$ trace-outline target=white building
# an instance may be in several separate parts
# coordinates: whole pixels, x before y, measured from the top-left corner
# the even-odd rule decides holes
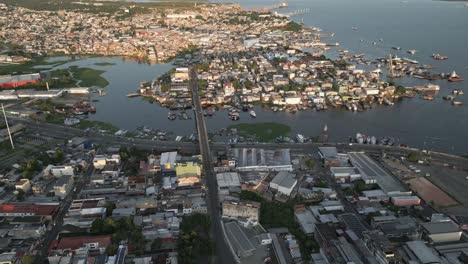
[[[74,175],[74,170],[72,166],[54,166],[50,167],[50,174],[54,176],[55,177],[60,177],[66,175]]]
[[[280,171],[274,178],[270,183],[270,188],[277,190],[278,192],[288,196],[292,195],[291,194],[291,193],[297,184],[297,180],[295,179],[295,175],[289,172],[285,171]]]
[[[64,197],[72,190],[74,182],[73,177],[72,175],[65,175],[61,177],[60,177],[54,185],[54,191],[55,195],[60,197]]]
[[[104,155],[96,155],[93,160],[93,165],[95,169],[103,169],[106,164],[106,156]]]

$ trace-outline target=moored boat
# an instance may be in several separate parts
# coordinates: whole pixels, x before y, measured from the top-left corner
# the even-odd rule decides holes
[[[453,71],[448,79],[449,82],[459,82],[464,80],[463,78],[457,75],[455,71]]]

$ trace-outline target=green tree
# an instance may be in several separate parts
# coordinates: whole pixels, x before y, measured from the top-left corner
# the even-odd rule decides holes
[[[162,246],[162,239],[158,238],[157,238],[153,240],[151,245],[151,249],[152,251],[159,250]]]
[[[19,201],[24,201],[25,197],[25,192],[23,190],[19,189],[20,190],[16,190],[16,199]]]
[[[104,220],[100,219],[97,219],[93,221],[90,231],[95,234],[99,234],[103,232],[104,224]]]
[[[109,246],[106,249],[106,254],[110,256],[112,256],[116,255],[116,254],[118,250],[118,246],[117,244],[113,244]]]
[[[111,202],[106,202],[104,206],[106,209],[106,216],[109,216],[107,217],[111,216],[113,211],[116,207],[115,203]]]
[[[407,160],[411,162],[417,162],[419,160],[419,156],[415,153],[411,153],[407,155]]]

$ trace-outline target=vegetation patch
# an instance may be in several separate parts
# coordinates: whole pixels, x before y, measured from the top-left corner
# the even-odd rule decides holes
[[[101,77],[101,76],[105,71],[88,68],[81,68],[77,66],[72,66],[68,68],[71,73],[72,73],[74,78],[81,81],[80,86],[86,87],[97,86],[102,88],[106,87],[109,83],[105,78]]]
[[[99,66],[112,66],[117,64],[110,62],[97,62],[99,63],[94,63],[94,65]]]
[[[233,128],[237,129],[238,133],[243,136],[255,136],[257,140],[264,142],[269,142],[274,140],[280,136],[288,136],[291,130],[289,126],[283,124],[272,122],[267,122],[263,123],[251,123],[253,124],[246,123],[242,123],[234,125],[230,125],[227,129],[233,129]]]
[[[240,195],[241,200],[247,200],[259,202],[261,203],[260,216],[260,222],[264,228],[268,229],[271,228],[275,228],[286,227],[293,236],[298,240],[302,256],[306,260],[310,260],[310,254],[318,251],[319,247],[317,243],[312,236],[307,236],[302,230],[294,218],[294,212],[293,208],[294,204],[288,203],[270,202],[259,196],[257,193],[249,191],[242,191]]]
[[[214,244],[210,237],[210,229],[211,223],[209,215],[201,214],[191,214],[193,215],[183,217],[182,223],[180,229],[180,234],[178,243],[179,255],[178,261],[182,264],[208,263],[207,258],[214,253]]]
[[[106,253],[110,255],[116,255],[119,245],[120,241],[128,241],[129,248],[129,252],[139,255],[144,253],[145,238],[143,237],[141,227],[137,227],[133,222],[131,218],[124,217],[118,220],[114,220],[111,218],[101,219],[97,219],[93,222],[90,230],[93,235],[112,235],[112,244],[106,249]]]
[[[114,133],[119,130],[118,129],[117,127],[109,123],[104,122],[100,121],[86,120],[80,120],[80,121],[81,122],[73,126],[74,127],[78,128],[83,129],[91,128],[99,130],[104,130],[113,133]]]

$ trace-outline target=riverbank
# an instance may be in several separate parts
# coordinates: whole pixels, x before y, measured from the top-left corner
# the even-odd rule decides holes
[[[252,123],[250,124],[246,123],[242,123],[228,126],[227,129],[231,131],[236,130],[237,134],[246,137],[252,137],[256,140],[260,142],[271,142],[275,140],[280,137],[286,137],[290,135],[291,129],[288,125],[278,123],[270,122],[266,122],[264,123]]]

